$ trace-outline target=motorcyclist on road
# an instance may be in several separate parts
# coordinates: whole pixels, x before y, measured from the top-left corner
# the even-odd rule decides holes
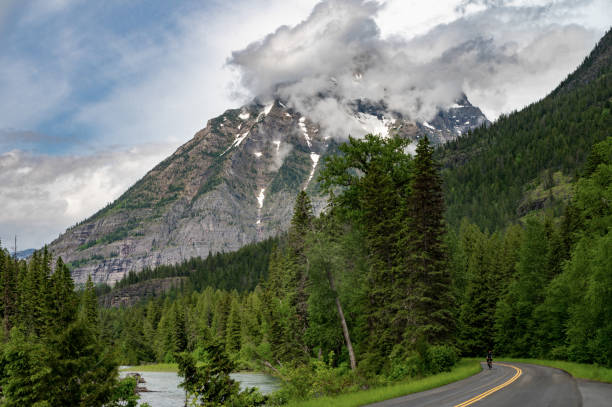
[[[487,363],[490,370],[492,367],[492,350],[489,350],[487,356]]]

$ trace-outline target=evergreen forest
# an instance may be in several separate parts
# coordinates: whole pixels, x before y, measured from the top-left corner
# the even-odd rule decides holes
[[[281,405],[291,401],[337,394],[450,370],[462,356],[482,357],[491,349],[497,355],[574,361],[612,367],[612,148],[610,32],[577,71],[546,98],[434,151],[426,137],[419,138],[415,156],[407,153],[409,140],[371,135],[339,145],[339,153],[326,158],[319,176],[320,188],[330,197],[327,209],[316,217],[309,196],[303,191],[296,196],[291,225],[286,235],[227,253],[127,275],[116,287],[120,288],[158,277],[187,276],[189,283],[130,307],[98,308],[92,283],[75,292],[68,267],[45,251],[35,253],[28,262],[15,260],[5,251],[0,252],[1,333],[0,358],[0,406],[100,406],[135,405],[132,382],[117,380],[117,364],[177,363],[184,388],[196,405],[215,406]],[[267,398],[254,391],[240,391],[228,373],[245,369],[271,372],[282,380],[282,389]],[[541,200],[534,200],[534,190],[541,191]]]
[[[100,329],[100,314],[93,284],[90,279],[83,290],[76,291],[68,268],[59,258],[52,267],[52,257],[47,250],[35,252],[28,262],[11,257],[3,248],[0,252],[0,317],[2,321],[0,333],[0,405],[8,407],[37,406],[78,406],[82,407],[99,406],[117,407],[124,406],[134,407],[138,405],[138,396],[135,392],[137,381],[132,378],[118,379],[118,357],[108,346]]]

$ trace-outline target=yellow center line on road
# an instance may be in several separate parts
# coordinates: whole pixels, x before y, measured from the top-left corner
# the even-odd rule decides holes
[[[474,403],[503,388],[509,385],[515,381],[521,376],[522,372],[520,368],[510,365],[498,363],[495,364],[508,367],[515,369],[516,373],[510,379],[503,383],[499,385],[460,404],[453,406],[456,407],[463,407],[468,406]]]

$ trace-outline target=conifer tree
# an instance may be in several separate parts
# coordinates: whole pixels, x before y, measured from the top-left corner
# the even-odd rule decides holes
[[[473,356],[484,355],[488,350],[493,349],[493,334],[495,310],[497,298],[499,276],[496,275],[497,267],[496,258],[500,252],[500,240],[497,235],[488,236],[478,231],[469,254],[467,275],[468,279],[464,301],[460,308],[458,326],[459,324],[458,340],[459,346],[464,354]]]
[[[52,276],[51,282],[52,290],[53,314],[52,318],[60,329],[64,327],[75,318],[74,311],[77,306],[77,297],[74,291],[74,284],[68,268],[63,262],[61,258],[58,258],[56,263],[55,270]]]
[[[534,346],[537,342],[535,329],[532,316],[534,310],[544,299],[544,288],[548,284],[550,276],[547,270],[548,264],[546,254],[549,250],[549,243],[545,225],[536,218],[532,217],[527,220],[525,235],[520,250],[516,277],[510,285],[508,292],[499,302],[496,310],[495,323],[495,341],[498,352],[514,355],[529,355],[536,356]]]
[[[259,285],[254,291],[246,297],[242,307],[243,311],[242,326],[242,336],[243,342],[247,342],[253,345],[260,344],[262,337],[262,303],[261,299],[262,291]]]
[[[296,197],[293,216],[287,237],[287,246],[275,249],[271,256],[269,266],[269,276],[263,300],[264,314],[268,329],[267,338],[271,346],[276,361],[290,361],[294,362],[305,359],[309,352],[304,340],[304,335],[309,325],[308,310],[308,260],[304,253],[306,235],[311,228],[313,217],[312,207],[309,197],[303,190]]]
[[[300,191],[296,198],[288,238],[289,244],[294,253],[300,257],[303,253],[305,236],[310,227],[314,216],[311,201],[305,191]]]
[[[442,190],[442,182],[437,165],[433,157],[433,150],[426,137],[422,137],[418,142],[407,210],[408,221],[405,225],[409,228],[406,234],[409,238],[408,244],[409,252],[408,266],[411,284],[408,296],[414,310],[413,320],[416,330],[408,335],[411,342],[421,335],[430,342],[437,342],[449,340],[454,331],[454,322],[451,311],[454,305],[451,289],[451,281],[447,266],[447,251],[444,244],[446,231],[444,220],[444,202]]]
[[[291,284],[294,291],[291,295],[291,302],[296,311],[297,319],[295,328],[303,335],[308,326],[308,315],[307,308],[308,294],[307,289],[308,283],[307,260],[304,254],[304,245],[306,233],[311,229],[313,216],[312,207],[309,196],[304,191],[300,191],[297,196],[290,228],[288,236],[289,247],[291,251],[291,257],[294,263],[291,272],[292,276],[292,280]]]
[[[230,377],[230,373],[234,370],[235,364],[226,354],[224,344],[213,339],[207,342],[204,348],[207,359],[203,365],[197,365],[192,356],[185,352],[177,355],[179,367],[179,373],[184,379],[180,386],[184,388],[188,395],[190,405],[210,407],[225,406],[257,406],[266,404],[267,398],[263,396],[253,389],[240,392],[239,384]]]
[[[392,350],[393,346],[401,341],[406,328],[407,320],[402,302],[405,296],[404,281],[398,277],[394,269],[398,264],[397,247],[402,219],[397,215],[402,197],[399,193],[402,189],[395,185],[390,175],[378,160],[372,160],[367,173],[362,180],[362,193],[360,198],[365,239],[370,259],[370,269],[367,277],[368,295],[368,303],[367,312],[370,335],[368,343],[369,353],[376,359],[382,359],[377,355],[388,355]]]
[[[321,174],[322,188],[329,193],[339,192],[332,195],[331,204],[336,216],[350,223],[365,236],[366,249],[368,253],[367,292],[368,300],[364,312],[367,317],[367,330],[369,334],[366,347],[367,370],[379,371],[394,346],[401,338],[408,322],[403,306],[407,291],[402,285],[404,279],[398,278],[397,270],[398,262],[398,242],[406,219],[398,214],[406,203],[412,169],[412,161],[409,155],[405,153],[406,140],[396,137],[386,140],[374,135],[367,135],[360,140],[349,137],[349,142],[339,147],[343,154],[327,158]]]
[[[176,354],[185,351],[187,348],[187,341],[185,321],[185,315],[179,303],[175,303],[173,307],[173,352]]]
[[[227,353],[231,356],[233,356],[240,351],[241,343],[241,324],[240,305],[237,298],[233,298],[231,304],[230,312],[228,318],[226,333],[226,338],[225,342],[226,348]]]
[[[81,307],[83,316],[88,323],[92,326],[97,327],[98,323],[98,307],[97,300],[93,283],[90,275],[88,275],[88,279],[86,283],[85,288],[82,295],[81,303]]]
[[[0,293],[2,300],[0,306],[0,314],[2,318],[2,326],[4,334],[8,334],[13,324],[13,320],[17,311],[17,276],[18,266],[16,260],[12,261],[10,254],[5,250],[0,248]],[[0,341],[2,341],[3,337],[0,337]]]
[[[212,324],[213,332],[219,337],[225,339],[227,326],[227,319],[230,311],[231,301],[231,297],[229,292],[216,291],[216,298],[217,296],[215,307],[213,319]]]
[[[114,357],[104,349],[97,333],[97,327],[88,321],[84,312],[79,315],[78,302],[67,267],[58,258],[55,272],[51,274],[51,254],[45,250],[34,254],[28,265],[18,272],[21,278],[15,286],[18,293],[19,313],[15,315],[15,323],[7,343],[0,347],[0,386],[2,397],[0,404],[8,406],[38,405],[43,406],[84,406],[101,407],[110,401],[117,383],[117,372]]]

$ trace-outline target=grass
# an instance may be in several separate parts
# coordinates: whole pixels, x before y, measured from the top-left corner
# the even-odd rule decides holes
[[[425,378],[405,382],[401,382],[387,386],[330,397],[323,397],[306,401],[294,402],[290,402],[286,407],[317,407],[322,405],[332,407],[345,407],[360,406],[367,404],[381,401],[431,389],[460,380],[464,379],[480,372],[481,370],[480,359],[462,359],[450,372],[446,372],[434,375]]]
[[[565,371],[572,375],[573,377],[578,378],[603,382],[612,383],[612,369],[590,364],[586,364],[564,361],[557,361],[537,359],[518,359],[513,358],[509,359],[504,359],[499,361],[523,363],[527,363],[546,366],[560,369]]]
[[[178,372],[178,363],[159,363],[157,364],[151,364],[135,366],[132,366],[125,368],[119,370],[129,372],[131,371],[148,372]]]

